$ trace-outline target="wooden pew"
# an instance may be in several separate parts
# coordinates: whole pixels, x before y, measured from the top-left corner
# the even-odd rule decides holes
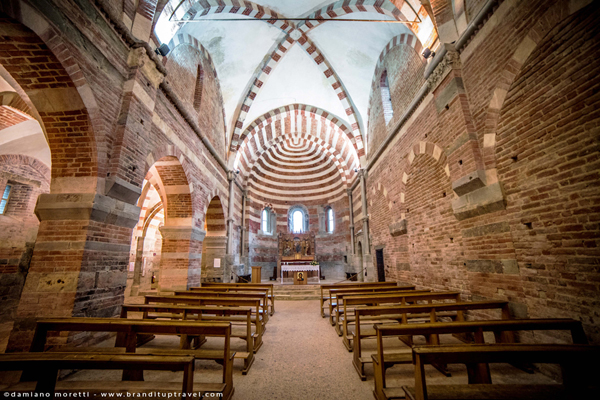
[[[478,302],[450,303],[416,304],[417,305],[396,306],[391,306],[365,307],[355,309],[355,330],[351,334],[353,346],[353,364],[362,381],[365,380],[364,365],[372,362],[371,357],[362,357],[362,340],[366,338],[371,338],[376,337],[377,333],[375,329],[361,327],[361,321],[363,317],[369,318],[370,322],[374,321],[373,317],[383,320],[398,320],[403,324],[407,324],[413,315],[419,318],[428,313],[430,322],[437,322],[440,315],[447,315],[448,312],[457,312],[456,321],[464,321],[464,312],[478,310],[501,310],[503,319],[510,319],[507,301],[480,301]],[[399,337],[406,345],[412,346],[412,336],[408,335]],[[432,344],[439,344],[439,340],[436,334],[430,338]],[[437,366],[441,373],[449,375],[444,366]],[[410,324],[417,326],[421,324]]]
[[[353,351],[352,338],[349,334],[348,326],[350,322],[354,322],[354,307],[363,306],[376,306],[382,304],[404,305],[416,303],[418,301],[424,301],[430,303],[434,301],[460,301],[460,292],[452,291],[447,292],[428,292],[424,293],[416,292],[411,292],[392,294],[379,294],[352,296],[345,296],[344,299],[343,313],[338,319],[337,325],[341,325],[342,330],[335,330],[342,334],[343,343],[349,351]],[[376,319],[381,319],[380,315],[373,318]],[[424,315],[424,317],[429,317],[429,315]],[[417,318],[416,314],[413,318]],[[352,316],[350,313],[352,309]]]
[[[62,318],[58,319],[42,319],[37,322],[33,340],[29,352],[43,352],[47,350],[46,345],[48,332],[107,332],[118,333],[115,345],[117,351],[150,355],[161,355],[192,356],[197,359],[210,360],[216,361],[223,366],[222,384],[208,383],[203,384],[204,391],[222,393],[223,398],[230,399],[233,395],[233,359],[235,355],[230,349],[231,324],[223,322],[213,322],[209,323],[201,322],[138,320],[115,318]],[[157,335],[182,335],[182,337],[207,336],[222,337],[224,341],[223,349],[214,351],[208,350],[190,350],[190,342],[182,343],[184,349],[169,349],[137,348],[137,336],[142,334]],[[90,352],[107,353],[112,349],[93,347],[67,347],[60,346],[61,351]],[[139,371],[124,371],[124,379],[139,380],[143,379]]]
[[[406,291],[414,291],[414,286],[399,286],[393,287],[388,287],[355,288],[329,289],[329,317],[331,325],[334,326],[336,318],[339,312],[341,302],[339,301],[338,296],[349,295],[357,295],[373,293],[388,293]],[[418,291],[421,292],[428,291],[430,290]],[[335,310],[339,310],[336,314]]]
[[[275,311],[274,300],[275,299],[274,294],[274,285],[265,283],[206,283],[202,283],[202,287],[209,288],[219,287],[220,288],[265,288],[270,291],[271,307],[271,311],[270,315],[273,315]],[[191,286],[190,290],[195,290],[195,288]]]
[[[258,336],[252,333],[252,309],[241,307],[210,307],[179,305],[171,305],[161,304],[157,305],[141,304],[134,305],[122,305],[120,318],[127,318],[132,313],[142,313],[144,319],[168,318],[174,320],[214,322],[240,322],[238,316],[245,319],[245,328],[243,333],[234,332],[232,325],[232,332],[231,337],[237,337],[246,341],[246,352],[236,351],[235,358],[243,359],[244,365],[242,372],[243,376],[247,374],[255,359],[254,354],[254,340]]]
[[[330,316],[330,321],[334,327],[339,336],[342,336],[341,319],[340,317],[342,314],[344,299],[350,297],[380,295],[390,295],[421,294],[431,293],[429,289],[423,290],[408,290],[396,288],[381,288],[376,291],[370,292],[355,292],[351,290],[345,293],[338,292],[336,295],[335,306],[333,309],[333,315]],[[352,307],[347,310],[350,320],[352,320]]]
[[[353,282],[349,283],[341,283],[325,285],[321,285],[320,290],[320,308],[321,316],[325,319],[324,307],[324,303],[330,300],[329,294],[325,295],[325,291],[329,291],[330,289],[353,288],[357,288],[362,287],[366,288],[371,287],[396,287],[398,286],[397,282]]]
[[[271,293],[271,288],[267,287],[231,287],[209,286],[207,287],[203,286],[201,287],[191,287],[189,291],[203,291],[236,292],[244,292],[248,293],[259,292],[267,292],[267,297],[269,301],[268,307],[270,311],[269,314],[271,317],[274,313],[274,297]]]
[[[510,320],[487,320],[441,323],[401,324],[379,325],[374,326],[377,333],[377,353],[371,355],[374,369],[375,383],[374,395],[377,400],[385,400],[404,397],[404,392],[401,387],[387,387],[385,371],[394,365],[412,363],[412,352],[385,352],[384,338],[400,336],[415,336],[420,335],[425,336],[428,345],[434,341],[431,339],[443,334],[463,334],[468,333],[473,334],[475,343],[481,344],[485,343],[484,332],[493,332],[496,343],[512,343],[512,333],[516,331],[570,331],[573,344],[588,344],[581,322],[570,319],[528,319]],[[478,375],[489,374],[489,370],[478,367]]]
[[[268,307],[268,300],[266,291],[262,290],[264,291],[252,293],[229,292],[213,291],[175,291],[174,294],[176,296],[199,297],[207,297],[205,296],[214,297],[242,298],[261,298],[261,308],[260,312],[263,316],[265,323],[267,323],[269,318]]]
[[[83,392],[101,397],[100,393],[122,393],[124,398],[128,393],[145,393],[157,391],[174,394],[179,393],[182,399],[181,393],[203,392],[201,385],[194,385],[194,356],[153,356],[133,354],[116,355],[112,354],[55,353],[20,353],[0,354],[0,371],[23,371],[32,377],[34,381],[10,384],[1,390],[6,392],[21,392],[42,394],[51,393],[57,393],[65,394],[57,397],[67,397],[67,393],[71,394]],[[106,370],[124,370],[131,369],[142,370],[179,371],[183,372],[182,383],[148,381],[144,382],[90,381],[63,381],[57,382],[58,372],[66,369],[71,370],[75,369]]]
[[[598,378],[597,371],[590,370],[590,366],[595,365],[600,354],[600,346],[582,345],[561,345],[557,344],[543,345],[519,344],[478,344],[470,345],[421,346],[413,348],[413,362],[415,366],[415,387],[402,386],[408,400],[500,399],[513,400],[543,400],[564,399],[573,400],[598,398]],[[538,363],[559,364],[563,372],[563,384],[537,385],[494,384],[486,383],[459,385],[427,385],[424,365],[433,363],[461,364],[494,363]]]
[[[254,315],[252,320],[256,327],[256,331],[257,337],[255,341],[255,354],[263,343],[262,339],[265,328],[265,322],[260,312],[261,308],[260,302],[261,298],[242,298],[190,296],[163,296],[147,295],[145,298],[145,304],[173,304],[199,306],[239,307],[252,307]]]

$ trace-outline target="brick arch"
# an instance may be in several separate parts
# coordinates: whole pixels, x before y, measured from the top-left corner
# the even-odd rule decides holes
[[[495,151],[497,130],[503,106],[510,88],[523,67],[530,56],[548,33],[563,20],[581,9],[583,2],[569,1],[559,1],[549,8],[544,15],[539,18],[526,35],[517,46],[510,59],[502,72],[497,75],[501,78],[493,90],[491,99],[487,109],[484,128],[483,147],[483,156],[486,169],[494,169],[496,165]]]
[[[52,178],[75,177],[94,177],[106,175],[107,163],[99,163],[96,141],[102,131],[99,127],[103,126],[103,120],[100,115],[98,106],[92,90],[72,53],[73,49],[66,45],[60,33],[51,26],[42,15],[22,1],[16,0],[0,3],[0,18],[0,23],[12,25],[15,35],[8,38],[7,42],[23,53],[29,52],[29,56],[23,55],[13,57],[7,52],[0,55],[0,62],[30,98],[41,118],[43,128],[48,135],[52,161]],[[37,75],[38,71],[53,71],[51,83]],[[79,188],[90,191],[97,189],[95,180],[93,187]],[[56,99],[49,103],[45,99],[49,94]],[[76,161],[71,154],[75,147],[77,151]],[[40,90],[47,90],[45,96],[39,96]],[[34,52],[30,46],[37,46]],[[101,157],[107,157],[104,152]]]
[[[244,132],[243,141],[236,149],[237,155],[231,158],[233,169],[238,165],[243,153],[247,161],[249,156],[254,153],[248,147],[252,146],[256,149],[265,148],[264,144],[272,141],[276,136],[272,129],[264,129],[276,121],[281,121],[281,133],[286,134],[284,130],[286,121],[290,122],[290,128],[298,126],[295,122],[298,116],[305,116],[313,121],[316,121],[319,129],[318,136],[323,145],[327,144],[331,149],[337,149],[337,137],[341,137],[343,141],[339,146],[339,161],[350,169],[361,165],[358,153],[358,147],[354,141],[350,128],[340,119],[334,115],[318,108],[301,104],[293,104],[272,110],[253,121]],[[332,128],[339,135],[334,139],[334,135],[328,134]],[[346,150],[346,157],[342,156]],[[261,144],[260,138],[264,139]],[[327,124],[322,123],[327,120]]]
[[[209,207],[210,204],[213,199],[218,198],[222,205],[221,198],[226,198],[225,193],[224,193],[220,190],[218,188],[214,188],[216,189],[211,190],[207,197],[202,210],[203,222],[206,222],[206,218]],[[227,218],[227,212],[223,206],[223,213],[225,217],[226,220]]]
[[[403,13],[391,1],[385,0],[339,0],[326,6],[307,15],[306,18],[311,18],[318,19],[318,21],[307,21],[299,24],[298,29],[305,33],[326,22],[332,19],[353,13],[363,13],[367,12],[376,13],[388,16],[399,21],[405,21],[407,20]]]
[[[382,51],[377,61],[374,71],[368,105],[371,104],[374,94],[377,93],[380,83],[380,77],[384,69],[385,64],[384,61],[387,56],[395,47],[402,46],[407,46],[414,49],[416,55],[421,59],[423,64],[427,63],[420,55],[421,51],[423,48],[422,44],[416,36],[412,34],[402,34],[392,38],[386,45]]]
[[[34,120],[35,116],[32,110],[16,91],[6,91],[0,93],[0,106],[8,106],[18,110],[28,115]]]
[[[226,226],[226,222],[227,216],[224,210],[224,206],[221,200],[221,196],[215,194],[210,200],[206,209],[205,214],[205,224],[206,228],[207,236],[224,236],[227,230]]]
[[[420,141],[419,143],[413,146],[407,156],[407,165],[406,169],[403,173],[401,179],[402,183],[400,193],[400,199],[401,207],[404,207],[406,196],[406,186],[412,170],[412,164],[417,155],[424,154],[422,155],[427,155],[435,159],[437,163],[444,171],[447,177],[450,178],[450,172],[446,157],[442,148],[436,144],[429,142]],[[407,214],[403,211],[401,214],[401,219],[405,219]]]
[[[379,192],[384,199],[385,199],[388,209],[389,210],[391,211],[393,207],[393,202],[389,197],[389,192],[388,192],[386,187],[379,182],[375,183],[371,188],[372,195],[376,196]],[[371,207],[373,203],[372,199],[369,202],[369,206]]]
[[[218,0],[209,2],[205,0],[188,1],[182,2],[179,0],[172,0],[169,7],[164,7],[169,11],[168,20],[174,14],[173,9],[179,15],[181,20],[194,20],[208,15],[221,14],[234,14],[247,16],[248,18],[262,19],[284,17],[268,7],[246,0],[242,1],[238,0]],[[294,29],[293,25],[284,21],[268,21],[268,23],[280,29],[286,33]]]
[[[296,41],[289,36],[283,37],[280,41],[275,43],[267,55],[258,66],[250,80],[234,115],[234,124],[231,136],[231,143],[230,150],[234,153],[236,148],[243,139],[242,129],[244,125],[246,116],[256,98],[264,86],[270,75],[290,48],[297,42],[302,47],[317,66],[331,86],[342,105],[350,122],[350,130],[360,158],[365,156],[360,115],[342,81],[325,56],[311,40],[305,34]]]
[[[156,175],[149,176],[149,180],[161,194],[165,211],[165,225],[172,225],[174,219],[181,221],[189,219],[190,225],[193,214],[193,210],[191,192],[188,180],[181,161],[177,157],[171,156],[164,156],[156,161],[153,166],[157,173]]]
[[[44,179],[46,184],[49,185],[51,178],[51,171],[49,167],[45,164],[37,159],[36,158],[21,154],[4,154],[0,156],[0,165],[12,165],[10,166],[23,165],[29,167],[33,169],[40,174],[40,177]]]
[[[223,121],[223,125],[225,129],[224,135],[225,143],[224,141],[225,148],[227,145],[227,131],[226,116],[220,83],[214,63],[210,54],[206,49],[197,39],[190,35],[178,33],[171,40],[168,45],[172,53],[172,51],[177,47],[181,45],[187,45],[197,50],[206,61],[209,66],[215,81],[221,107]]]
[[[267,152],[271,150],[275,146],[285,141],[288,141],[295,137],[304,139],[305,141],[314,143],[323,153],[326,153],[329,161],[336,165],[337,169],[340,174],[342,180],[346,186],[351,181],[348,177],[350,176],[350,172],[348,168],[344,168],[345,166],[341,165],[340,160],[341,158],[339,154],[336,150],[326,146],[328,145],[313,136],[308,134],[295,135],[293,134],[287,134],[285,135],[279,136],[269,142],[269,146],[259,153],[255,153],[255,157],[250,165],[248,165],[248,172],[245,172],[244,177],[247,181],[250,177],[251,173],[255,170],[257,161]]]

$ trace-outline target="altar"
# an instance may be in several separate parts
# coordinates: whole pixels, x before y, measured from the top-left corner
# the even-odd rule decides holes
[[[302,285],[307,283],[310,272],[316,271],[318,275],[318,282],[320,283],[321,272],[320,267],[316,262],[315,251],[315,237],[314,233],[293,233],[291,234],[279,233],[278,238],[278,256],[277,265],[279,272],[282,285],[284,278],[284,273],[290,272],[294,272],[294,284],[298,285]]]

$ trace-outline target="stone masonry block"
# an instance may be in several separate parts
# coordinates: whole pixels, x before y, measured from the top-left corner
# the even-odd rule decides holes
[[[485,186],[476,190],[459,197],[452,202],[452,206],[455,217],[459,220],[463,220],[469,218],[505,209],[506,205],[503,191],[500,182],[498,182],[491,185]]]
[[[407,233],[407,223],[406,219],[403,219],[395,223],[390,224],[389,227],[390,235],[396,237]]]
[[[468,193],[481,188],[486,185],[486,174],[484,170],[476,170],[458,179],[452,183],[452,188],[460,197]]]

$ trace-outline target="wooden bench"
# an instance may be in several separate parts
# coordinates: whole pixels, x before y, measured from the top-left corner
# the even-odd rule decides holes
[[[265,324],[269,320],[267,292],[264,290],[260,292],[250,293],[231,292],[211,291],[175,291],[174,294],[175,296],[198,297],[216,297],[239,298],[261,298],[261,308],[260,312],[263,316]]]
[[[238,298],[206,296],[165,296],[147,295],[145,298],[145,304],[167,304],[199,306],[237,307],[251,307],[253,310],[252,322],[255,324],[257,337],[255,344],[255,354],[263,343],[262,339],[265,328],[265,322],[260,312],[261,308],[261,298]]]
[[[395,282],[353,282],[351,283],[341,283],[325,285],[321,285],[320,290],[320,308],[321,316],[325,319],[324,307],[325,307],[324,303],[330,300],[330,296],[326,295],[325,292],[326,290],[327,292],[331,289],[354,288],[358,288],[362,287],[366,288],[371,287],[397,287],[399,283]]]
[[[338,300],[342,300],[337,296],[352,295],[357,295],[373,293],[391,293],[409,291],[415,291],[413,286],[399,286],[393,287],[388,287],[357,288],[329,289],[329,317],[331,325],[335,326],[335,321],[339,312],[341,302]],[[430,290],[425,290],[417,292],[427,292]]]
[[[197,292],[205,291],[210,292],[230,292],[253,293],[259,293],[266,292],[266,294],[268,301],[267,305],[269,310],[269,316],[272,316],[274,313],[274,300],[269,288],[265,287],[264,288],[258,287],[223,287],[212,286],[208,287],[196,287],[190,288],[190,291]]]
[[[254,354],[254,339],[259,336],[252,333],[252,309],[241,307],[210,307],[179,305],[171,305],[161,304],[157,305],[140,304],[136,305],[122,305],[120,318],[127,318],[133,313],[142,313],[142,319],[150,319],[167,318],[171,320],[197,321],[212,322],[240,322],[239,316],[245,320],[245,329],[241,332],[236,332],[233,325],[232,330],[231,337],[235,337],[240,338],[246,341],[246,352],[236,351],[235,358],[244,360],[244,366],[242,370],[243,375],[247,374],[255,359]]]
[[[209,288],[267,288],[270,292],[271,306],[271,310],[270,315],[273,315],[275,311],[274,300],[275,300],[274,293],[274,284],[258,283],[202,283],[202,287]],[[196,290],[196,287],[191,287],[190,290]]]
[[[395,387],[387,388],[385,371],[394,365],[412,363],[412,351],[394,352],[385,351],[384,338],[400,336],[425,336],[427,344],[431,344],[441,334],[459,334],[472,333],[476,344],[485,344],[484,332],[493,332],[496,343],[511,343],[513,339],[511,334],[516,331],[570,331],[573,344],[588,344],[587,338],[583,329],[581,322],[570,319],[524,319],[508,320],[488,320],[442,323],[401,324],[379,325],[373,326],[377,332],[377,353],[371,355],[374,369],[375,383],[374,396],[379,400],[388,400],[392,398],[404,398],[404,392],[401,387]],[[477,373],[481,375],[489,375],[489,369],[478,366]]]
[[[415,366],[415,387],[402,386],[408,400],[447,400],[470,399],[517,400],[591,399],[598,397],[598,373],[591,368],[595,364],[600,354],[600,346],[582,345],[561,345],[557,344],[545,345],[515,344],[478,344],[470,345],[421,346],[413,348],[413,362]],[[433,363],[461,364],[496,363],[537,363],[560,364],[563,374],[563,384],[535,385],[496,384],[484,383],[461,385],[427,385],[424,366]]]
[[[6,385],[1,391],[10,392],[33,392],[41,394],[56,393],[65,393],[62,397],[67,397],[66,393],[80,392],[94,393],[97,397],[101,397],[100,393],[145,393],[159,391],[163,393],[178,394],[181,399],[183,393],[202,392],[202,385],[194,385],[194,356],[153,356],[133,354],[116,355],[112,354],[94,354],[56,353],[20,353],[0,354],[0,371],[23,371],[34,380]],[[59,370],[126,370],[130,369],[141,370],[178,371],[183,372],[182,383],[170,382],[165,382],[77,381],[57,381]]]
[[[344,293],[338,292],[336,295],[335,304],[335,308],[333,308],[333,313],[330,317],[330,322],[340,337],[342,335],[341,322],[341,318],[344,301],[345,298],[350,297],[362,296],[381,295],[390,295],[419,294],[431,293],[429,289],[423,290],[408,290],[397,288],[379,288],[372,292],[358,292],[350,289],[349,291]],[[349,308],[348,311],[350,320],[352,320],[352,308]],[[341,289],[345,291],[349,289]]]
[[[360,323],[365,317],[370,322],[377,321],[396,320],[406,325],[410,320],[414,321],[413,316],[422,319],[422,315],[428,315],[429,322],[438,322],[440,315],[447,316],[449,312],[456,312],[456,321],[465,321],[464,312],[478,310],[500,310],[504,319],[510,319],[507,301],[487,301],[456,303],[439,303],[398,306],[390,306],[364,307],[355,309],[355,329],[350,334],[353,345],[353,364],[361,379],[365,381],[364,365],[372,362],[371,357],[362,357],[362,340],[366,338],[374,338],[378,335],[374,328],[363,328]],[[412,335],[399,335],[400,339],[409,346],[413,345]],[[439,344],[439,338],[435,335],[431,335],[431,344]],[[445,366],[435,366],[444,374],[449,375]],[[421,324],[409,324],[417,326]]]
[[[344,296],[343,314],[339,316],[336,328],[339,336],[340,332],[344,343],[348,351],[353,351],[352,338],[349,334],[348,325],[354,321],[354,308],[360,306],[376,306],[382,304],[404,305],[409,304],[413,304],[418,301],[422,301],[430,303],[434,301],[460,301],[460,292],[452,291],[446,292],[437,292],[417,293],[413,292],[392,294],[381,294]],[[377,316],[373,319],[380,320],[381,316]],[[423,315],[427,319],[430,315]],[[417,318],[418,314],[412,317]]]
[[[29,352],[42,352],[53,349],[51,344],[48,349],[46,345],[48,332],[104,332],[117,333],[115,349],[95,347],[70,347],[60,346],[60,351],[77,352],[97,352],[104,353],[112,351],[150,355],[159,355],[192,356],[196,359],[216,361],[223,366],[222,384],[208,383],[202,384],[204,391],[222,393],[223,398],[230,399],[234,393],[232,369],[234,354],[230,349],[231,324],[223,322],[213,322],[209,323],[201,322],[138,320],[115,318],[63,318],[59,319],[42,319],[37,322],[33,340]],[[191,350],[189,341],[182,344],[183,349],[147,348],[137,348],[137,335],[180,335],[184,338],[196,336],[205,336],[222,337],[224,341],[223,350]],[[143,374],[138,371],[125,371],[123,375],[124,380],[143,380]]]

